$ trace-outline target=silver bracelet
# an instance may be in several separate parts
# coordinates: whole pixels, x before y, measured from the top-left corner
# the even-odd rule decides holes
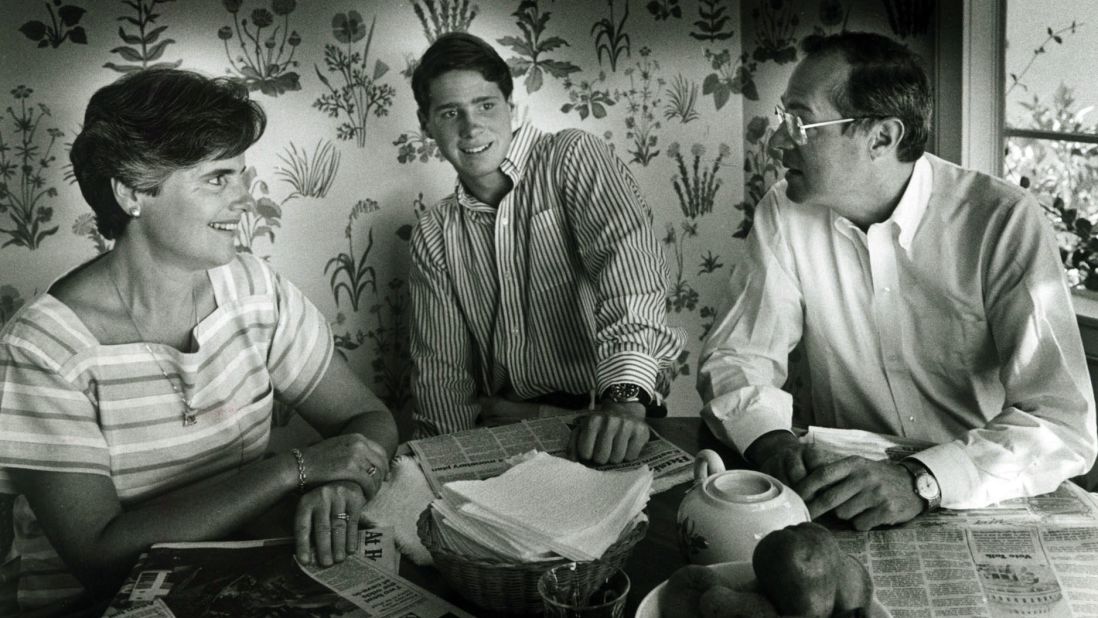
[[[298,493],[304,493],[307,485],[307,476],[304,457],[301,451],[295,447],[290,450],[296,461],[298,476]]]

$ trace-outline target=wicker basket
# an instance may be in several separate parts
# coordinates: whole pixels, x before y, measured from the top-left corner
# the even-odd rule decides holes
[[[485,609],[506,614],[527,615],[543,613],[543,606],[537,588],[539,577],[550,568],[571,562],[566,559],[533,563],[509,563],[470,558],[441,547],[434,521],[428,508],[421,513],[417,526],[419,538],[432,555],[436,567],[450,586],[466,599]],[[622,567],[636,543],[644,537],[647,530],[647,520],[642,520],[622,534],[616,542],[610,546],[599,560],[577,563],[576,577],[588,580],[594,588],[618,568]]]

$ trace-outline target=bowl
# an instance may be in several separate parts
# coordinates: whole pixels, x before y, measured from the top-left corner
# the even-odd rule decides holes
[[[715,564],[705,567],[716,571],[720,577],[732,587],[739,590],[753,590],[757,584],[751,563],[747,561],[736,561]],[[666,579],[647,594],[641,602],[636,613],[636,618],[660,618],[661,614],[659,608],[661,596],[667,588]],[[869,618],[891,618],[890,612],[874,597],[870,606]]]

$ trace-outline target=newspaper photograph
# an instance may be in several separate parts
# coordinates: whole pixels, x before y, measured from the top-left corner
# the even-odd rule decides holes
[[[302,565],[302,569],[317,582],[334,591],[363,611],[365,616],[380,618],[475,618],[465,612],[392,572],[386,571],[370,561],[355,555],[340,563],[326,568],[313,565]]]
[[[139,558],[128,579],[104,615],[112,618],[120,616],[133,617],[175,616],[225,618],[267,617],[272,615],[317,618],[367,615],[351,601],[317,582],[303,571],[295,559],[292,537],[254,541],[157,544]],[[396,573],[400,558],[391,528],[360,529],[359,549],[354,558],[369,562],[378,569]]]
[[[534,450],[543,451],[556,456],[565,456],[576,417],[557,417],[524,421],[508,425],[472,429],[413,441],[409,443],[434,493],[439,496],[443,484],[457,480],[481,480],[499,475],[510,467],[507,459]],[[647,464],[654,474],[653,493],[658,493],[692,478],[693,457],[653,431],[650,439],[634,462],[594,467],[600,470],[624,470]]]
[[[840,547],[866,564],[875,586],[875,594],[895,618],[942,616],[965,617],[1047,616],[1052,617],[1098,617],[1098,527],[997,526],[969,528],[903,528],[862,532],[847,531],[835,533]]]

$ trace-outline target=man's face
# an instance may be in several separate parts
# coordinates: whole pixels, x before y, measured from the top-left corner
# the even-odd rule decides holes
[[[466,186],[475,191],[480,186],[484,186],[503,175],[499,168],[506,155],[512,138],[511,120],[511,105],[496,83],[486,80],[479,72],[467,70],[454,70],[436,77],[429,85],[429,110],[420,113],[420,120],[427,134],[436,141],[445,158],[451,163]]]
[[[856,184],[868,161],[863,135],[842,124],[807,129],[807,144],[797,145],[780,126],[771,139],[770,148],[786,167],[787,197],[795,203],[812,204],[835,208],[840,206]],[[807,57],[794,70],[782,99],[783,107],[807,124],[843,118],[830,102],[830,92],[848,78],[849,66],[838,54],[827,54],[821,57]]]

